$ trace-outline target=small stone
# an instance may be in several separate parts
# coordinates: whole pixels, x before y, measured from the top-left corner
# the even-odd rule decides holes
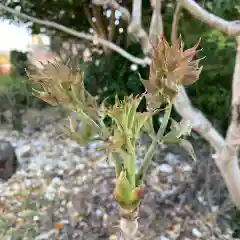
[[[73,187],[72,191],[73,189],[73,194],[78,194],[80,191],[81,190],[77,187]]]
[[[22,157],[30,157],[31,155],[31,146],[29,145],[24,145],[16,149],[16,152],[17,156],[21,158]]]
[[[53,169],[53,167],[49,164],[48,164],[44,166],[44,170],[47,172],[51,172]]]
[[[55,229],[53,229],[47,232],[45,232],[39,235],[34,239],[36,240],[43,240],[50,239],[53,234],[55,234],[56,230],[55,232]]]
[[[24,182],[26,187],[29,188],[31,185],[32,184],[30,179],[25,179]]]
[[[158,169],[159,169],[159,171],[166,173],[172,173],[173,171],[173,169],[170,165],[166,164],[161,164]]]
[[[33,219],[35,222],[40,220],[39,216],[33,216]]]
[[[193,237],[194,236],[198,238],[199,238],[203,235],[202,234],[198,229],[194,228],[192,230]]]
[[[166,154],[165,159],[166,162],[172,165],[175,165],[179,163],[179,161],[177,155],[174,154],[170,152]]]
[[[117,240],[117,236],[115,235],[111,235],[109,238],[109,240]]]
[[[182,169],[185,173],[186,172],[192,171],[192,167],[189,165],[187,164],[183,166]]]
[[[55,199],[56,195],[56,189],[55,189],[52,187],[50,185],[44,195],[45,198],[51,201],[53,201]]]
[[[59,210],[60,213],[62,213],[66,210],[62,207],[60,207]]]
[[[83,170],[85,166],[85,165],[81,163],[77,165],[76,168],[78,170]]]
[[[102,214],[102,210],[101,209],[97,209],[95,212],[97,216],[101,216]]]
[[[160,236],[160,240],[168,240],[170,239],[164,236]]]
[[[54,177],[52,180],[51,184],[56,185],[61,185],[62,184],[62,180],[58,177]]]
[[[59,169],[57,172],[58,175],[60,176],[64,175],[64,170],[63,169]]]

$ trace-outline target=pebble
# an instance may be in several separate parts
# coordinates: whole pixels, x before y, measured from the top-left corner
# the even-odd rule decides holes
[[[194,228],[192,230],[192,235],[198,238],[199,238],[203,235],[202,234],[198,229]]]
[[[182,169],[184,172],[188,172],[192,171],[192,167],[188,164],[187,164],[183,166]]]
[[[158,240],[170,240],[170,239],[164,236],[160,236],[160,239]]]
[[[170,165],[166,164],[162,164],[158,167],[159,171],[166,173],[172,173],[173,171],[173,169]]]
[[[172,165],[177,165],[179,163],[178,156],[177,155],[170,152],[169,151],[166,155],[164,160],[169,164]]]
[[[30,157],[31,155],[31,146],[29,145],[23,145],[23,146],[16,148],[16,153],[18,157],[19,158],[23,158]]]
[[[79,223],[79,218],[78,214],[72,205],[72,202],[63,197],[69,194],[74,194],[79,195],[81,188],[76,186],[71,187],[65,186],[65,179],[62,180],[61,176],[67,174],[71,171],[79,171],[76,175],[75,182],[78,183],[85,185],[84,181],[88,179],[88,174],[92,176],[92,172],[87,169],[88,160],[85,155],[96,153],[95,148],[101,144],[101,142],[96,142],[90,145],[89,149],[80,147],[74,142],[68,139],[58,140],[53,138],[54,124],[47,129],[47,128],[41,132],[33,133],[30,131],[26,131],[22,134],[15,131],[0,131],[0,137],[4,136],[4,138],[10,141],[16,148],[17,155],[21,158],[27,159],[30,162],[23,162],[21,168],[13,178],[7,182],[0,183],[0,200],[5,200],[6,196],[11,196],[22,188],[21,184],[17,183],[17,181],[21,183],[28,189],[32,187],[44,186],[43,189],[43,196],[50,201],[54,200],[57,196],[61,196],[60,203],[59,212],[62,213],[68,209],[71,214],[71,219],[70,219],[72,226]],[[174,171],[173,166],[179,165],[178,155],[171,153],[167,153],[164,159],[165,163],[155,167],[161,172],[169,174],[169,177]],[[54,229],[50,230],[42,233],[34,239],[36,240],[52,239],[57,230]],[[101,217],[106,225],[110,219],[104,209],[97,208],[94,212],[96,216]],[[31,215],[31,220],[36,222],[41,220],[41,212],[36,212]],[[110,166],[107,162],[98,162],[96,166],[99,171]],[[202,233],[196,228],[192,228],[192,235],[197,238],[201,238],[204,232]],[[191,166],[187,164],[182,164],[181,169],[186,172],[191,171]],[[168,195],[169,192],[174,191],[176,187],[174,186],[170,189],[166,189],[164,193]],[[116,234],[109,236],[109,240],[117,240]],[[163,235],[158,240],[169,240],[171,239]],[[41,182],[44,176],[50,176],[43,184]],[[141,163],[142,156],[138,156],[137,164]],[[147,149],[141,148],[140,152],[145,153]],[[112,202],[112,207],[116,208],[116,202]],[[17,216],[17,214],[13,214],[13,218]],[[25,134],[29,132],[29,135]]]

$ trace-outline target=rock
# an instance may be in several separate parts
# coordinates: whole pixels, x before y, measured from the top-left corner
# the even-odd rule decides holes
[[[170,165],[166,164],[162,164],[158,167],[159,171],[166,173],[172,173],[173,171],[173,169]]]
[[[53,229],[47,232],[45,232],[36,237],[35,240],[45,240],[46,239],[47,240],[48,239],[56,233],[55,229]]]
[[[192,167],[188,164],[187,164],[183,166],[182,169],[184,172],[188,172],[192,171]]]
[[[0,140],[0,179],[7,180],[14,174],[16,173],[18,166],[18,162],[14,147],[12,145],[10,142],[4,140]]]
[[[31,146],[29,145],[24,145],[16,149],[16,153],[18,157],[24,157],[22,158],[29,157],[31,156]]]
[[[160,236],[160,240],[168,240],[170,239],[164,236]]]
[[[177,165],[179,163],[178,156],[170,152],[166,154],[165,159],[166,162],[172,165]]]
[[[194,228],[192,230],[193,237],[194,236],[198,238],[199,238],[203,235],[202,234],[198,229]]]

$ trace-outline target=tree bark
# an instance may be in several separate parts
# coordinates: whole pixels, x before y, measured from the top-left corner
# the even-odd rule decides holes
[[[240,208],[240,170],[238,160],[238,152],[240,141],[240,36],[236,38],[237,45],[237,49],[235,67],[233,78],[232,89],[232,117],[230,125],[228,129],[226,139],[226,143],[221,153],[216,159],[216,163],[224,179],[229,191],[233,201],[238,208]]]

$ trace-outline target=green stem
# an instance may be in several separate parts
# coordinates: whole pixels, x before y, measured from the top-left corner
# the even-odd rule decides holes
[[[128,139],[128,136],[126,140],[127,142],[128,153],[124,160],[124,166],[126,170],[127,168],[128,179],[132,187],[135,187],[135,182],[136,176],[135,177],[136,166],[135,168],[136,164],[135,148],[134,148],[132,143],[129,137]]]
[[[83,111],[81,110],[76,112],[77,113],[78,113],[82,115],[84,119],[85,118],[88,122],[89,120],[89,123],[92,123],[90,124],[98,130],[96,131],[102,132],[100,126],[88,115]]]
[[[151,144],[146,154],[145,155],[142,163],[141,166],[136,175],[136,181],[138,185],[142,182],[148,168],[154,155],[154,153],[159,141],[163,136],[167,126],[171,113],[172,107],[172,103],[171,103],[166,107],[165,111],[163,121],[159,129],[155,138],[153,139]]]

